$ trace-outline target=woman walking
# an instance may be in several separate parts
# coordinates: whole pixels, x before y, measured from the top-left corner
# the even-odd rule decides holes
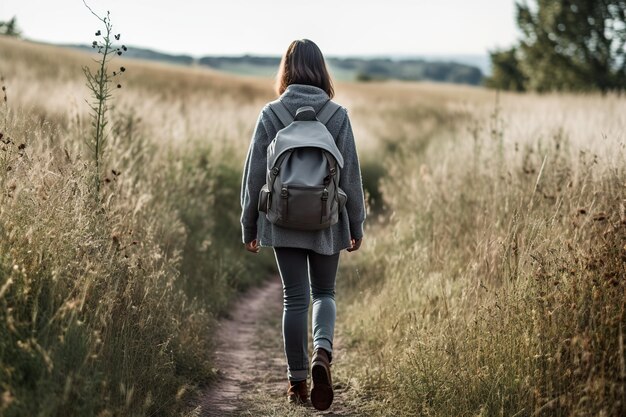
[[[293,118],[299,108],[311,106],[317,115],[334,95],[333,84],[320,49],[311,40],[303,39],[292,42],[281,60],[276,82],[277,100],[266,105],[260,113],[245,162],[241,193],[243,242],[248,251],[257,253],[260,247],[272,247],[282,281],[284,302],[282,328],[287,367],[288,386],[287,395],[291,403],[306,404],[308,397],[307,378],[309,374],[307,338],[308,310],[312,294],[313,355],[311,363],[311,401],[314,407],[321,410],[329,408],[333,399],[333,393],[330,366],[332,362],[334,327],[336,315],[335,298],[335,280],[341,250],[354,251],[359,249],[363,236],[363,223],[366,216],[361,174],[355,143],[347,110],[340,105],[327,122],[326,126],[343,158],[343,165],[339,173],[339,185],[348,197],[339,214],[337,222],[322,230],[298,230],[277,225],[269,221],[265,214],[258,211],[259,193],[266,182],[267,148],[278,132],[285,127],[285,116],[277,115],[272,103],[282,105]]]

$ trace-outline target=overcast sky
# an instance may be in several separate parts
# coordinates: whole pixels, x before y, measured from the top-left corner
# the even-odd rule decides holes
[[[220,54],[231,55],[244,54],[281,55],[293,39],[308,38],[317,43],[325,55],[341,56],[350,55],[419,55],[486,54],[489,49],[510,46],[518,36],[514,20],[514,0],[385,0],[381,1],[353,0],[270,0],[88,0],[88,4],[100,14],[110,10],[115,32],[121,33],[123,41],[129,45],[146,47],[166,52],[190,54],[195,56]],[[94,31],[100,28],[99,23],[84,6],[82,0],[0,0],[0,21],[16,16],[25,37],[35,40],[58,43],[92,43]]]

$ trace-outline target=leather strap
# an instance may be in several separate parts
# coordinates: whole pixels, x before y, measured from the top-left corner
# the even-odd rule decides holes
[[[326,125],[330,119],[340,107],[338,104],[329,99],[318,113],[317,118],[320,122]]]
[[[280,167],[284,159],[290,156],[294,150],[295,149],[289,149],[279,156],[279,157],[276,161],[270,172],[270,180],[269,187],[270,193],[272,192],[274,185],[274,183],[279,173],[280,169],[279,167]]]
[[[337,177],[338,177],[337,167],[333,156],[326,151],[324,149],[323,153],[327,160],[329,167],[329,173],[331,176],[331,180],[333,183],[336,190],[338,187],[338,181]]]
[[[294,118],[289,111],[282,101],[279,99],[274,102],[270,103],[270,107],[279,119],[283,125],[285,127],[293,122]]]
[[[327,160],[329,167],[329,173],[333,176],[335,176],[337,172],[336,169],[336,165],[334,157],[328,151],[324,150],[323,151],[324,156]]]

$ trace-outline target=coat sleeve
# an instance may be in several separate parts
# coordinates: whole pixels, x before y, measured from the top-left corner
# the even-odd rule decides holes
[[[350,120],[346,111],[346,115],[339,131],[337,144],[344,160],[344,166],[340,173],[340,186],[347,195],[346,207],[349,219],[349,223],[351,238],[355,239],[359,239],[363,237],[363,225],[366,215],[363,186],[359,160]]]
[[[240,219],[242,230],[242,239],[243,243],[247,243],[257,238],[258,200],[260,190],[265,182],[266,176],[266,152],[268,140],[268,135],[263,123],[264,108],[259,115],[253,135],[248,150],[243,172],[241,190],[241,203],[242,211]]]

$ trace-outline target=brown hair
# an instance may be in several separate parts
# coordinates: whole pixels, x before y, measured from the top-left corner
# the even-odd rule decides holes
[[[303,84],[315,86],[321,88],[328,94],[330,98],[334,98],[334,91],[333,84],[322,53],[318,46],[313,41],[306,39],[300,39],[292,42],[283,56],[280,63],[276,79],[276,91],[278,95],[282,94],[290,84]]]

